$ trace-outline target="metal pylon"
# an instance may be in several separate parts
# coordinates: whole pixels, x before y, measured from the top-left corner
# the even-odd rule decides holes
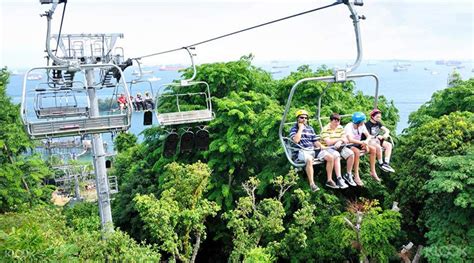
[[[96,186],[101,224],[103,231],[108,232],[113,232],[113,227],[110,196],[106,169],[105,164],[105,153],[101,134],[93,134],[92,138],[93,160],[96,179]],[[91,110],[91,117],[99,116],[99,112],[98,101],[95,88],[89,88],[87,92],[89,97]],[[94,87],[94,69],[86,69],[86,78],[88,87]]]

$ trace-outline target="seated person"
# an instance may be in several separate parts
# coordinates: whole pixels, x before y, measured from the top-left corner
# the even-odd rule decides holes
[[[150,95],[149,92],[145,92],[144,104],[146,107],[146,109],[151,109],[152,111],[155,107],[155,103],[154,105],[153,99]],[[148,106],[149,105],[152,107],[148,108]]]
[[[330,117],[330,123],[323,127],[321,135],[322,141],[323,146],[328,147],[327,151],[334,157],[334,168],[337,178],[335,183],[332,181],[328,181],[326,184],[328,187],[345,189],[349,186],[343,181],[345,180],[354,187],[357,184],[353,181],[352,172],[353,165],[354,159],[354,153],[348,148],[343,146],[348,143],[343,127],[340,124],[340,120],[341,118],[339,114],[333,113]],[[340,156],[347,160],[347,173],[344,174],[344,180],[341,176]]]
[[[344,129],[349,143],[354,145],[350,148],[354,153],[354,180],[357,185],[362,186],[364,185],[360,178],[359,173],[359,165],[360,151],[363,150],[370,155],[370,170],[371,176],[377,181],[381,181],[375,170],[375,163],[376,151],[375,146],[369,146],[369,138],[370,136],[364,124],[366,117],[364,113],[360,112],[355,112],[352,116],[352,121],[346,125]],[[365,135],[367,139],[362,141],[362,135]]]
[[[127,108],[127,100],[124,94],[123,93],[119,95],[121,96],[119,98],[118,96],[117,103],[119,104],[119,108],[121,111]]]
[[[133,108],[135,111],[136,109],[137,111],[136,106],[134,102],[134,97],[130,95],[130,100],[132,103]]]
[[[142,93],[137,93],[136,97],[135,98],[134,103],[136,107],[136,110],[140,111],[141,109],[145,110],[145,102],[141,94]]]
[[[314,178],[313,161],[317,152],[317,158],[326,160],[326,170],[328,178],[328,181],[332,181],[333,158],[332,155],[328,154],[326,150],[315,151],[315,146],[319,147],[321,146],[317,141],[317,137],[312,127],[308,125],[307,121],[309,115],[307,111],[303,110],[298,110],[296,114],[297,122],[291,129],[289,135],[293,142],[297,144],[303,148],[303,149],[298,152],[297,160],[304,161],[306,165],[305,170],[307,175],[311,190],[314,191],[320,190],[314,182]]]
[[[370,114],[370,120],[364,124],[368,131],[371,136],[370,145],[376,146],[377,156],[378,162],[380,169],[386,172],[395,172],[395,170],[389,165],[391,156],[392,148],[392,144],[385,140],[389,137],[390,131],[386,127],[382,125],[381,121],[382,117],[382,112],[378,109],[373,109]],[[385,160],[382,159],[382,146],[385,150]],[[383,135],[380,133],[383,132]]]

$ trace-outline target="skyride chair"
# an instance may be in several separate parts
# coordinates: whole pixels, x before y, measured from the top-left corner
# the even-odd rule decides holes
[[[155,99],[155,93],[151,81],[144,79],[143,80],[144,73],[142,69],[140,61],[138,59],[134,59],[137,63],[139,71],[138,70],[137,78],[132,80],[128,82],[131,95],[133,96],[133,91],[134,89],[138,91],[143,89],[147,91],[151,92],[151,97]],[[153,124],[153,115],[152,111],[154,110],[151,104],[145,101],[142,103],[143,111],[144,111],[143,124],[144,126],[148,126]],[[137,93],[135,93],[136,97]]]
[[[131,105],[128,99],[129,105],[125,111],[117,112],[104,112],[98,111],[95,116],[91,116],[90,107],[91,102],[88,93],[88,89],[102,89],[108,87],[103,85],[99,82],[91,86],[87,86],[86,75],[84,74],[84,81],[62,82],[48,77],[48,82],[39,85],[33,89],[26,76],[33,71],[68,70],[68,66],[47,66],[30,69],[25,75],[23,86],[21,109],[21,116],[27,132],[32,139],[44,139],[52,137],[60,137],[98,133],[114,132],[127,130],[130,126],[131,120]],[[121,69],[113,64],[85,64],[80,66],[81,70],[90,69],[98,69],[107,70],[111,68],[115,68],[123,75]],[[122,76],[121,83],[116,83],[116,87],[121,87],[124,94],[130,96],[128,91],[127,84]],[[33,103],[31,103],[31,97],[35,97]],[[35,112],[32,115],[30,111]]]
[[[297,152],[303,148],[297,144],[288,136],[289,128],[297,122],[288,121],[288,115],[291,107],[294,94],[301,84],[309,82],[323,82],[327,84],[319,96],[318,101],[318,105],[317,120],[321,130],[323,129],[322,120],[326,117],[321,117],[321,104],[322,98],[328,89],[332,87],[331,83],[342,83],[366,77],[373,78],[375,81],[375,93],[374,108],[377,108],[378,100],[379,79],[376,75],[371,73],[355,74],[349,74],[359,66],[362,59],[362,50],[360,37],[359,20],[361,19],[365,19],[365,17],[359,17],[354,9],[354,5],[362,5],[362,1],[358,1],[352,2],[348,1],[344,3],[348,6],[353,22],[355,32],[357,48],[357,58],[353,65],[346,68],[347,69],[336,70],[334,75],[318,77],[305,78],[298,81],[292,86],[285,108],[279,128],[279,138],[288,161],[291,165],[298,169],[302,169],[305,165],[304,161],[297,160],[295,157]],[[316,157],[313,161],[313,164],[320,164],[324,162]]]
[[[214,119],[214,114],[212,111],[210,88],[207,82],[203,81],[193,81],[197,74],[196,66],[193,58],[194,54],[190,50],[195,48],[185,47],[191,60],[193,71],[192,77],[188,79],[182,80],[178,83],[171,83],[163,85],[161,93],[157,96],[156,101],[157,109],[155,110],[159,125],[166,127],[177,125],[190,124],[208,122]],[[181,153],[192,152],[194,147],[199,150],[207,150],[209,146],[209,133],[203,126],[199,126],[195,135],[190,128],[185,129],[181,137],[180,145]],[[176,149],[178,145],[179,137],[175,129],[171,129],[168,134],[165,140],[164,149],[163,153],[165,157],[171,157],[176,153]],[[200,109],[190,109],[188,105],[184,105],[180,103],[180,98],[186,97],[188,100],[195,99],[200,100],[205,105],[199,105]],[[163,112],[160,106],[167,102],[171,102],[170,98],[176,101],[174,111],[167,112]],[[193,92],[182,92],[184,88],[190,89],[192,87],[203,87],[204,90]],[[186,101],[184,98],[182,101]]]
[[[214,117],[212,110],[210,91],[208,83],[204,81],[193,81],[197,73],[196,67],[194,62],[193,55],[190,50],[192,48],[185,48],[189,55],[192,63],[193,73],[192,77],[189,79],[182,80],[178,83],[171,83],[163,85],[163,91],[157,96],[156,103],[160,106],[160,102],[166,98],[171,97],[176,98],[176,111],[168,112],[162,112],[159,106],[156,111],[156,116],[159,122],[159,125],[165,126],[206,122],[211,121]],[[191,97],[193,96],[202,96],[205,100],[204,109],[194,110],[187,110],[183,111],[181,110],[180,97]],[[191,86],[203,86],[205,91],[193,92],[182,92],[181,89],[193,87]]]

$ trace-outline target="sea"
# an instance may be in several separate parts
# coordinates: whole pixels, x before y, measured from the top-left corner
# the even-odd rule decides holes
[[[432,61],[384,60],[375,60],[363,63],[352,73],[373,73],[379,77],[379,94],[392,101],[399,111],[400,119],[397,125],[396,131],[399,135],[408,125],[408,118],[410,113],[417,110],[421,105],[430,100],[433,93],[446,88],[449,75],[455,70],[459,73],[464,80],[474,77],[474,61],[463,61],[454,66]],[[142,78],[151,82],[133,85],[130,93],[134,96],[139,92],[143,94],[147,91],[155,94],[161,90],[164,85],[180,78],[181,73],[174,70],[162,70],[164,66],[148,66],[143,68],[145,73]],[[283,78],[302,65],[306,64],[315,70],[323,64],[330,68],[343,68],[351,61],[268,61],[270,62],[253,63],[257,66],[270,72],[275,79]],[[23,76],[28,69],[8,69],[16,74],[10,75],[10,80],[7,86],[7,93],[14,103],[21,103]],[[129,131],[142,138],[141,132],[149,126],[143,126],[143,112],[134,112],[132,116],[132,123]],[[375,95],[375,82],[370,78],[356,80],[356,89],[361,90],[365,95]],[[112,138],[110,134],[103,134],[107,152],[113,152]],[[133,70],[126,69],[125,76],[127,81],[134,79]],[[29,85],[37,85],[43,80],[29,81]],[[30,94],[28,104],[31,108],[34,96]],[[157,123],[156,118],[153,123]]]

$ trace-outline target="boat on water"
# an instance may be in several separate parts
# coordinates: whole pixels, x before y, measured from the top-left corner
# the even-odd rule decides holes
[[[431,69],[427,67],[425,67],[424,70],[426,71],[430,71]]]
[[[462,64],[462,62],[457,60],[438,60],[434,62],[436,63],[435,64],[439,65],[454,66],[458,66]]]
[[[276,66],[272,66],[272,68],[276,69],[283,68],[289,68],[289,65],[274,65]]]
[[[434,71],[434,70],[430,72],[432,76],[433,75],[437,75],[440,73],[438,71]]]
[[[398,72],[407,71],[408,69],[408,67],[404,65],[400,64],[396,64],[393,69],[394,72]]]
[[[147,79],[147,80],[151,82],[153,82],[161,80],[161,78],[154,76]]]
[[[152,70],[142,70],[140,74],[140,71],[136,70],[135,69],[132,73],[132,75],[138,76],[141,75],[153,74],[155,72]]]
[[[186,68],[185,66],[179,65],[162,65],[164,66],[160,66],[159,69],[161,71],[176,71],[181,70]]]
[[[27,80],[33,81],[42,80],[43,76],[39,74],[30,74],[27,76]]]
[[[278,74],[283,72],[280,70],[276,70],[278,71],[272,71],[269,73],[274,74]]]

